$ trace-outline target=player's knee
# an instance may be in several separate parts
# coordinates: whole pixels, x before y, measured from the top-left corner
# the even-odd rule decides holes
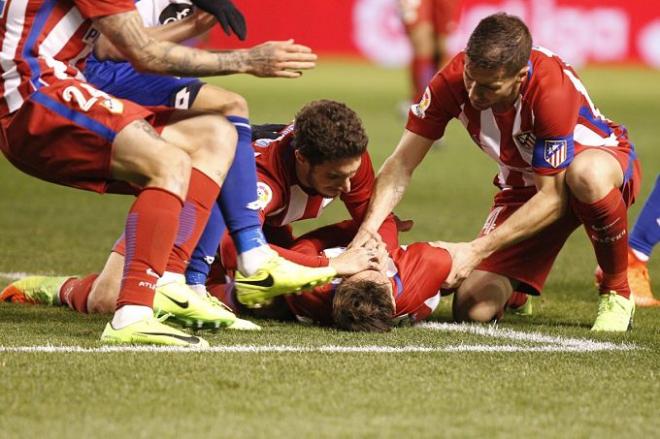
[[[615,187],[607,169],[603,169],[597,161],[589,160],[585,157],[578,156],[571,164],[566,171],[566,183],[573,195],[582,200],[587,201],[598,198],[601,194],[605,194]]]
[[[249,110],[247,100],[242,96],[233,92],[228,94],[227,102],[223,106],[223,114],[230,116],[232,115],[236,116],[240,116],[245,118],[249,118]]]
[[[498,309],[490,303],[479,300],[471,296],[461,298],[457,293],[454,298],[452,312],[454,321],[461,323],[462,322],[478,322],[482,323],[491,321],[497,314]]]

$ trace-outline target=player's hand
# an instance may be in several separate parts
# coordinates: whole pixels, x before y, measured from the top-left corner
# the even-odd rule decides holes
[[[372,247],[374,242],[381,241],[383,240],[377,232],[373,232],[365,228],[360,227],[357,232],[355,236],[351,242],[348,247],[350,248],[359,247]]]
[[[244,40],[247,32],[245,20],[241,12],[235,6],[231,0],[191,0],[193,4],[200,9],[214,16],[223,29],[229,37],[233,30],[240,40]]]
[[[409,219],[405,220],[400,219],[397,215],[394,215],[394,218],[397,229],[397,232],[407,232],[411,230],[413,228],[414,224],[414,220]]]
[[[343,277],[350,276],[359,272],[367,270],[379,270],[382,263],[381,259],[382,256],[377,249],[369,249],[365,247],[347,249],[344,253],[343,253],[336,257],[330,259],[330,266],[335,269],[338,275]]]
[[[302,70],[313,69],[316,65],[317,55],[312,52],[311,48],[306,46],[297,44],[296,45],[292,39],[287,41],[270,41],[254,47],[248,50],[248,62],[249,68],[247,72],[259,77],[272,77],[295,78],[302,76]]]
[[[452,243],[440,241],[428,242],[432,246],[442,248],[448,251],[452,259],[452,268],[446,280],[442,285],[443,288],[458,288],[462,282],[466,279],[484,258],[475,247],[473,242]]]
[[[197,8],[192,15],[190,19],[194,20],[195,32],[198,34],[202,34],[208,31],[213,28],[216,23],[216,18],[212,15]]]

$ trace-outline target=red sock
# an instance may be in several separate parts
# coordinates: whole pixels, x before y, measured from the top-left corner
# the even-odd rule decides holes
[[[618,189],[614,189],[602,199],[592,204],[583,203],[572,197],[572,206],[575,213],[583,223],[594,248],[596,255],[597,261],[603,272],[603,278],[600,284],[600,292],[616,291],[620,295],[627,298],[631,295],[627,279],[627,210],[620,191]]]
[[[511,309],[517,309],[525,305],[528,299],[527,294],[516,291],[514,291],[511,296],[506,303],[505,307]]]
[[[152,306],[156,283],[159,277],[164,271],[175,239],[182,207],[182,201],[179,197],[168,191],[160,188],[146,188],[140,193],[129,212],[125,229],[126,247],[124,272],[120,292],[117,303],[117,309],[129,304],[133,305]]]
[[[190,180],[188,194],[180,215],[179,226],[174,246],[167,263],[167,271],[183,274],[187,268],[191,255],[201,236],[207,223],[212,206],[216,201],[221,188],[212,180],[202,172],[193,168]]]
[[[82,278],[72,278],[66,281],[62,286],[59,293],[60,300],[62,304],[67,306],[72,309],[81,313],[88,313],[87,302],[93,283],[99,275],[97,274],[92,274]]]
[[[415,56],[411,63],[411,72],[414,90],[413,93],[414,101],[417,102],[421,99],[426,87],[436,72],[436,65],[432,57],[423,57]]]

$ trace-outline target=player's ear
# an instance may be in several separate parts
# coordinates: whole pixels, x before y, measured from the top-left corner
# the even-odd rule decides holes
[[[516,75],[516,81],[518,82],[522,82],[527,76],[530,69],[529,65],[527,65],[521,69]]]
[[[308,161],[302,153],[297,149],[295,149],[294,152],[294,154],[296,161],[297,162],[301,164],[306,164],[309,162]]]

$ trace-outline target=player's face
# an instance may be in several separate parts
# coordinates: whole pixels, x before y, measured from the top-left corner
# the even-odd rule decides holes
[[[482,111],[492,107],[504,106],[505,107],[514,103],[519,91],[520,86],[527,74],[527,66],[513,76],[507,76],[504,69],[495,70],[483,69],[470,66],[469,61],[465,66],[463,74],[464,82],[469,98],[471,105],[477,110]]]
[[[306,177],[306,184],[324,197],[336,197],[351,190],[351,180],[357,172],[361,163],[361,156],[351,158],[330,161],[316,165],[312,165],[305,161],[307,168]]]

